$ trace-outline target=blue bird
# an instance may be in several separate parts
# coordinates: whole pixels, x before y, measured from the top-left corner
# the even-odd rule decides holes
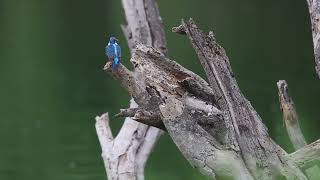
[[[105,53],[108,58],[109,61],[113,61],[112,68],[114,70],[116,70],[118,67],[120,63],[121,59],[121,47],[117,44],[118,40],[114,37],[110,37],[110,39],[106,47],[105,48]]]

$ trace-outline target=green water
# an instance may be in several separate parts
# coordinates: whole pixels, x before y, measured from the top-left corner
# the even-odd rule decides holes
[[[113,34],[119,38],[125,52],[124,59],[128,59],[129,54],[119,24],[124,22],[120,1],[94,0],[90,1],[36,0],[0,0],[0,158],[0,180],[77,180],[86,179],[95,180],[106,179],[103,164],[100,157],[100,147],[94,130],[94,117],[107,111],[114,115],[119,108],[126,108],[129,97],[119,84],[101,70],[104,64],[104,46],[108,35]],[[166,29],[170,57],[204,77],[203,73],[189,42],[185,37],[171,33],[171,27],[178,25],[181,19],[192,17],[206,31],[214,29],[218,39],[227,51],[240,86],[246,96],[254,105],[268,127],[272,137],[289,152],[293,150],[281,121],[282,116],[279,108],[276,85],[277,79],[284,79],[288,81],[291,94],[294,98],[301,122],[301,126],[308,143],[320,138],[318,116],[320,81],[316,79],[312,54],[312,43],[305,0],[275,0],[269,1],[253,0],[239,1],[235,0],[225,1],[212,0],[192,1],[179,0],[175,1],[161,0],[159,4]],[[146,179],[158,180],[163,179],[177,180],[188,179],[205,179],[189,166],[167,135],[161,138],[146,167]],[[112,123],[114,134],[121,125],[122,120],[113,118]],[[124,64],[129,65],[128,61]]]

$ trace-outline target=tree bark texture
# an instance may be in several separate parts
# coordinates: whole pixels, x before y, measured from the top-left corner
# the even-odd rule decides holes
[[[288,85],[286,81],[285,80],[281,80],[277,82],[277,83],[279,98],[280,103],[280,107],[283,113],[283,120],[287,130],[290,139],[295,149],[296,150],[297,150],[303,147],[307,144],[300,127],[297,113],[292,99],[289,95]]]
[[[127,116],[123,125],[120,131],[115,139],[111,138],[111,131],[109,125],[109,119],[108,114],[104,114],[101,116],[96,117],[96,126],[97,134],[99,138],[102,150],[102,155],[106,169],[107,175],[109,180],[144,180],[144,170],[146,162],[152,150],[163,131],[157,128],[146,125],[133,120],[133,118],[141,117],[141,115],[136,117],[131,116]],[[140,42],[146,45],[157,47],[159,49],[164,53],[166,53],[166,44],[163,26],[157,5],[154,0],[122,0],[122,3],[128,24],[121,26],[127,40],[129,48],[132,50],[135,43]],[[122,81],[135,81],[135,83],[139,83],[137,78],[139,75],[133,72],[125,71],[121,71],[121,73],[128,73],[127,76],[117,76],[120,78],[124,78],[128,76],[132,76],[136,78],[124,79]],[[130,108],[135,109],[137,106],[133,99],[131,99]],[[114,75],[119,75],[120,73]]]
[[[242,93],[238,85],[229,60],[224,49],[219,45],[213,32],[205,33],[191,19],[187,21],[182,20],[181,25],[172,29],[175,33],[185,35],[190,41],[206,74],[208,82],[189,70],[167,57],[167,52],[162,24],[157,7],[153,0],[122,0],[128,24],[122,26],[132,53],[131,62],[135,71],[131,71],[122,65],[116,70],[112,70],[110,62],[106,64],[104,70],[117,79],[133,98],[137,106],[132,106],[126,109],[121,109],[117,116],[124,117],[129,117],[138,122],[164,130],[168,133],[181,152],[191,165],[196,168],[205,175],[218,179],[232,179],[241,180],[260,179],[264,180],[273,179],[303,180],[308,179],[305,174],[304,169],[318,163],[319,151],[318,141],[307,146],[300,129],[292,100],[288,97],[286,87],[283,82],[278,84],[280,101],[286,125],[293,130],[288,132],[295,147],[300,149],[290,155],[271,139],[266,128],[258,114]]]
[[[310,14],[311,24],[312,34],[313,40],[314,52],[316,67],[315,65],[316,72],[319,78],[320,78],[320,0],[307,0],[309,10]]]
[[[206,175],[220,179],[308,179],[297,162],[269,137],[267,130],[258,114],[241,92],[239,88],[224,49],[217,42],[215,36],[211,31],[207,35],[196,26],[192,19],[186,22],[182,21],[181,25],[173,29],[174,32],[187,35],[191,42],[207,75],[209,83],[197,75],[168,58],[156,48],[137,43],[131,59],[135,72],[139,74],[139,81],[135,80],[136,76],[123,66],[117,71],[112,71],[110,64],[106,66],[106,70],[122,83],[138,104],[138,108],[122,110],[119,114],[123,116],[136,116],[135,120],[143,123],[161,128],[168,132],[174,142],[190,164]],[[125,81],[132,78],[132,81]]]

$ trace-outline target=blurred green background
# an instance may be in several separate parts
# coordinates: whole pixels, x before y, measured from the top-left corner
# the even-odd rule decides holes
[[[94,117],[107,111],[114,115],[119,108],[127,107],[129,97],[116,81],[101,70],[105,62],[104,49],[108,35],[118,36],[123,47],[125,64],[129,66],[129,52],[119,25],[125,22],[120,0],[96,0],[86,1],[64,0],[0,0],[0,173],[0,180],[80,180],[85,179],[96,180],[107,179],[100,155],[101,150],[94,129]],[[315,76],[311,34],[308,13],[305,0],[242,0],[202,0],[197,1],[175,0],[160,0],[159,5],[166,30],[169,52],[169,56],[188,68],[205,77],[194,52],[187,38],[171,33],[171,27],[178,25],[181,19],[192,17],[206,31],[215,30],[217,38],[226,49],[239,84],[243,92],[259,113],[267,126],[272,137],[289,153],[293,150],[283,125],[281,112],[279,108],[276,81],[285,78],[289,84],[290,92],[295,101],[302,128],[308,143],[320,138],[319,125],[319,117],[320,81]],[[168,136],[164,135],[156,147],[146,167],[146,179],[156,180],[165,179],[174,180],[205,179],[184,159]],[[122,120],[113,118],[112,123],[114,134],[121,125]]]

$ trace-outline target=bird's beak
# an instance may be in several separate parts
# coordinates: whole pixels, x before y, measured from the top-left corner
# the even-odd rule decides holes
[[[114,39],[118,42],[120,41],[118,39]]]

